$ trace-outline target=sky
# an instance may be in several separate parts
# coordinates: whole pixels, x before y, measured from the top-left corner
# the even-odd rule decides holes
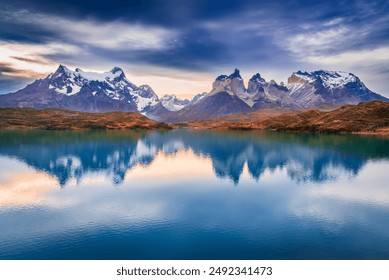
[[[299,70],[310,71],[322,69],[348,71],[360,77],[367,87],[389,98],[389,1],[331,1],[299,1],[225,0],[221,1],[199,0],[112,0],[108,1],[86,0],[0,0],[0,94],[15,91],[38,78],[42,78],[55,71],[60,63],[71,69],[78,67],[87,71],[108,71],[115,66],[121,67],[130,81],[138,85],[149,84],[160,97],[166,94],[175,94],[181,97],[188,97],[211,90],[213,80],[220,74],[231,74],[237,67],[246,81],[258,71],[266,80],[286,81],[292,73]]]

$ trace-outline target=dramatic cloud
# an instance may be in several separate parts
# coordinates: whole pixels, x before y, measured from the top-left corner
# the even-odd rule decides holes
[[[125,1],[115,0],[108,2],[65,0],[52,1],[44,0],[27,1],[23,0],[6,1],[0,12],[0,34],[1,62],[6,63],[16,70],[15,74],[8,72],[1,75],[17,76],[24,70],[36,71],[37,76],[53,71],[60,62],[69,66],[98,70],[110,69],[114,65],[122,66],[129,76],[149,78],[164,76],[171,80],[172,84],[148,82],[159,95],[167,93],[182,94],[186,84],[188,89],[183,92],[194,94],[209,88],[209,81],[216,75],[231,72],[237,66],[246,78],[258,71],[265,77],[285,81],[292,71],[324,69],[349,71],[359,76],[373,90],[387,96],[388,81],[385,75],[389,68],[386,52],[389,47],[389,5],[387,1],[329,1],[321,2],[306,0],[273,1],[235,0],[218,1],[140,0]],[[9,87],[1,83],[0,91],[4,92]],[[193,82],[206,84],[192,88]]]
[[[34,13],[24,10],[19,10],[12,12],[3,12],[2,15],[6,22],[18,25],[24,25],[35,30],[41,30],[45,34],[53,34],[52,39],[80,45],[90,45],[96,47],[105,48],[115,50],[163,49],[168,48],[169,44],[169,40],[173,38],[174,34],[170,31],[159,27],[146,27],[139,24],[132,24],[124,23],[120,21],[104,22],[89,19],[77,20],[44,14]],[[46,42],[49,39],[44,38]]]

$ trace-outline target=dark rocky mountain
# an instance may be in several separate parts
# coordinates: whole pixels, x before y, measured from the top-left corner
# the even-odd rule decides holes
[[[160,99],[158,103],[150,108],[145,115],[150,118],[156,121],[178,122],[182,120],[186,119],[184,115],[185,113],[177,112],[182,110],[185,112],[183,109],[189,105],[194,105],[201,101],[201,100],[209,93],[206,92],[195,95],[191,100],[185,99],[184,100],[180,99],[174,95],[166,95]]]
[[[169,122],[182,122],[196,120],[206,119],[219,117],[227,115],[241,113],[246,112],[250,112],[251,110],[250,106],[249,106],[237,96],[226,91],[218,92],[208,95],[196,103],[188,105],[188,106],[174,114],[169,115],[167,118],[161,120]]]
[[[177,114],[177,112],[168,110],[167,108],[163,106],[162,102],[158,102],[157,104],[153,106],[147,111],[146,116],[151,119],[157,121],[162,121],[162,120],[166,122],[174,118]]]
[[[202,92],[204,93],[200,93],[194,96],[188,105],[191,104],[197,103],[198,102],[209,93],[205,92]]]

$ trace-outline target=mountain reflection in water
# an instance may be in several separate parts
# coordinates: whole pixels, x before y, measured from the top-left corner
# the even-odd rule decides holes
[[[290,134],[250,132],[222,132],[179,130],[163,131],[102,131],[0,131],[0,259],[324,259],[389,259],[389,227],[389,193],[387,188],[389,160],[389,139],[351,135]]]
[[[78,183],[86,174],[103,173],[109,177],[114,185],[120,185],[129,171],[136,165],[148,166],[162,153],[168,157],[182,151],[191,151],[198,157],[210,159],[216,176],[220,178],[227,178],[238,185],[246,162],[249,175],[257,181],[266,170],[273,171],[278,168],[285,169],[289,177],[296,182],[321,182],[338,179],[340,173],[344,172],[350,176],[356,176],[368,159],[377,160],[389,158],[389,141],[385,139],[347,135],[291,134],[247,132],[221,132],[175,130],[166,132],[104,131],[86,131],[78,132],[56,131],[4,131],[0,133],[0,156],[10,157],[22,161],[37,170],[46,172],[56,177],[61,187],[65,187],[70,180],[75,178]],[[192,166],[187,166],[189,173]]]

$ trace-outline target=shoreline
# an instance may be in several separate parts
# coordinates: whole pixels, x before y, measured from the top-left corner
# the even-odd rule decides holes
[[[34,129],[49,130],[119,130],[123,129],[140,130],[190,129],[244,131],[248,130],[285,132],[290,133],[319,133],[373,135],[378,136],[389,137],[389,102],[372,101],[353,105],[344,105],[337,109],[331,111],[307,110],[290,113],[274,113],[269,115],[273,109],[259,110],[254,114],[240,115],[231,115],[218,118],[171,124],[154,121],[139,113],[131,112],[119,112],[91,113],[72,111],[64,109],[44,109],[40,110],[31,108],[0,108],[0,130],[30,130]]]

